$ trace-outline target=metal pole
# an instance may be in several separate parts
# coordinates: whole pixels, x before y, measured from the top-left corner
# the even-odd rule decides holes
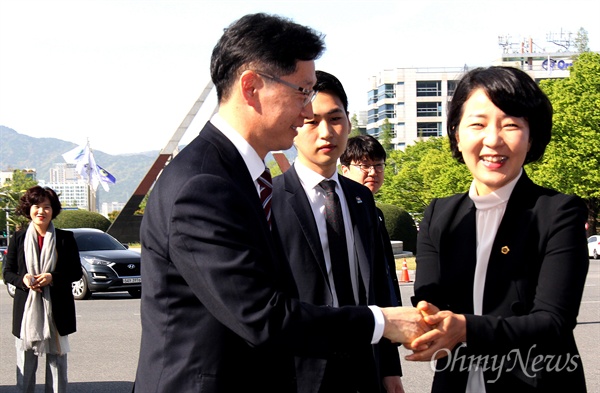
[[[7,247],[8,245],[10,240],[10,236],[9,219],[9,214],[10,208],[4,208],[4,210],[6,214],[6,235]]]

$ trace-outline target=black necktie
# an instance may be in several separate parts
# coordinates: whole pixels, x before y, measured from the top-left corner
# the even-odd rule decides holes
[[[271,175],[268,169],[266,169],[257,180],[260,187],[260,197],[263,209],[264,210],[269,227],[271,230],[271,209],[272,187],[272,180]]]
[[[332,272],[339,305],[356,305],[355,301],[351,281],[344,222],[339,198],[335,191],[336,182],[332,180],[324,180],[319,184],[326,194],[325,209],[328,240]]]

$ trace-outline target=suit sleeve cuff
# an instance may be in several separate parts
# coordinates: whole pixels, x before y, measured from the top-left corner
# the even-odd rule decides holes
[[[380,308],[376,306],[368,306],[371,311],[372,311],[374,318],[375,323],[374,328],[371,344],[376,344],[380,341],[383,336],[384,329],[385,325],[385,320],[382,312]]]

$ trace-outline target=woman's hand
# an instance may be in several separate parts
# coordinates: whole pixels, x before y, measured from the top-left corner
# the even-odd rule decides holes
[[[28,273],[24,276],[23,281],[26,287],[37,292],[41,292],[41,288],[51,284],[53,280],[52,273],[42,273],[37,275],[33,275]]]
[[[455,314],[450,311],[440,311],[435,306],[423,301],[416,306],[421,311],[427,324],[431,325],[432,330],[413,340],[409,347],[415,352],[405,358],[409,361],[429,361],[447,356],[449,353],[458,343],[466,341],[466,318],[461,314]],[[427,345],[426,349],[421,349]]]

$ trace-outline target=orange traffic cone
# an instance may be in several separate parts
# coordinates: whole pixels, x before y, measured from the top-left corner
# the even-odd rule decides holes
[[[411,282],[409,276],[407,263],[405,258],[402,265],[402,270],[400,282]]]

